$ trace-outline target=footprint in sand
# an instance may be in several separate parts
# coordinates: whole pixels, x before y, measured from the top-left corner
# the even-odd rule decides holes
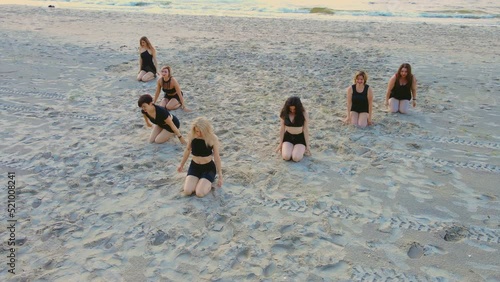
[[[168,238],[167,234],[162,231],[163,230],[158,230],[158,232],[153,236],[152,245],[157,246],[163,244]]]
[[[453,226],[446,230],[445,231],[444,240],[448,241],[455,242],[459,241],[467,236],[468,232],[468,231],[465,227],[461,226]]]
[[[413,259],[417,259],[423,256],[424,254],[424,247],[420,244],[416,242],[413,242],[409,249],[407,253],[408,257],[412,258]]]
[[[276,266],[272,261],[269,265],[264,268],[263,273],[264,276],[267,277],[271,276],[275,271],[276,270]]]

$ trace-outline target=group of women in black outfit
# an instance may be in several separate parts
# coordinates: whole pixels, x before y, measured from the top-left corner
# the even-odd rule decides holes
[[[187,112],[191,111],[186,106],[182,91],[177,81],[172,75],[172,69],[168,66],[162,67],[159,74],[157,70],[156,51],[150,42],[146,37],[141,37],[140,42],[140,69],[137,77],[138,81],[149,81],[159,75],[154,99],[149,93],[139,97],[138,105],[141,109],[147,126],[153,128],[149,140],[153,143],[164,143],[175,135],[179,138],[180,142],[186,146],[178,171],[181,172],[188,158],[192,154],[192,158],[184,185],[184,194],[189,195],[194,193],[201,198],[209,193],[215,180],[215,176],[218,175],[218,187],[222,185],[222,173],[218,139],[210,122],[204,117],[196,118],[192,124],[187,140],[182,135],[179,129],[180,123],[178,119],[168,111],[180,108]],[[304,155],[310,155],[309,128],[309,116],[299,97],[292,96],[287,99],[280,113],[280,123],[279,144],[276,151],[281,153],[282,159],[287,160],[300,161]],[[354,77],[354,84],[347,88],[347,116],[343,122],[361,127],[372,125],[373,94],[372,90],[367,83],[368,77],[365,71],[358,71]],[[411,66],[406,63],[400,66],[397,72],[390,78],[385,97],[385,104],[390,112],[407,114],[411,100],[416,107],[416,80],[411,71]],[[164,96],[157,106],[159,95],[163,89]]]

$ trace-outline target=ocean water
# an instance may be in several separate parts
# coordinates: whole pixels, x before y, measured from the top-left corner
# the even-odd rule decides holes
[[[113,9],[132,10],[156,13],[174,13],[181,14],[268,17],[325,17],[338,18],[347,17],[374,20],[413,20],[418,21],[441,20],[454,20],[459,22],[478,23],[492,25],[500,25],[500,0],[266,0],[146,0],[142,1],[136,0],[62,0],[58,1],[46,0],[0,0],[0,4],[7,3],[38,5],[53,5],[57,7],[70,7],[96,9]]]

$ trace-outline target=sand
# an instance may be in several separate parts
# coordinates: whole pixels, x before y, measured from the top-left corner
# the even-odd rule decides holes
[[[468,24],[350,21],[320,17],[316,20],[167,15],[2,5],[0,9],[0,45],[1,171],[7,184],[7,172],[16,172],[16,275],[7,272],[5,267],[10,251],[5,243],[0,250],[3,264],[0,280],[25,281],[388,281],[500,281],[500,212],[498,183],[500,172],[500,143],[498,95],[500,58],[499,27]],[[138,66],[137,41],[145,34],[157,48],[159,65],[171,65],[192,112],[174,111],[185,135],[192,120],[201,115],[211,119],[222,144],[221,151],[225,184],[204,198],[184,197],[180,194],[185,174],[176,172],[184,148],[176,139],[160,145],[147,143],[149,134],[136,103],[138,95],[155,92],[155,82],[139,83],[135,79]],[[286,97],[300,95],[311,117],[311,156],[298,163],[284,162],[275,152],[279,128],[278,115]],[[345,90],[352,82],[352,75],[359,69],[367,70],[375,98],[372,128],[360,129],[341,124],[345,113]],[[385,113],[384,98],[388,80],[402,62],[410,63],[418,80],[418,105],[407,115]],[[7,227],[8,215],[4,207],[0,217]],[[11,234],[3,227],[0,235],[5,241]],[[7,203],[7,189],[1,201]]]

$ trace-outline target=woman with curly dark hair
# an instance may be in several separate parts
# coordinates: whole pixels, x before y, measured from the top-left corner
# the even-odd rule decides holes
[[[280,140],[277,152],[281,151],[282,157],[285,160],[291,160],[298,162],[303,158],[304,154],[310,155],[309,138],[309,129],[308,125],[309,119],[307,111],[304,108],[299,97],[294,96],[287,99],[280,113]]]

